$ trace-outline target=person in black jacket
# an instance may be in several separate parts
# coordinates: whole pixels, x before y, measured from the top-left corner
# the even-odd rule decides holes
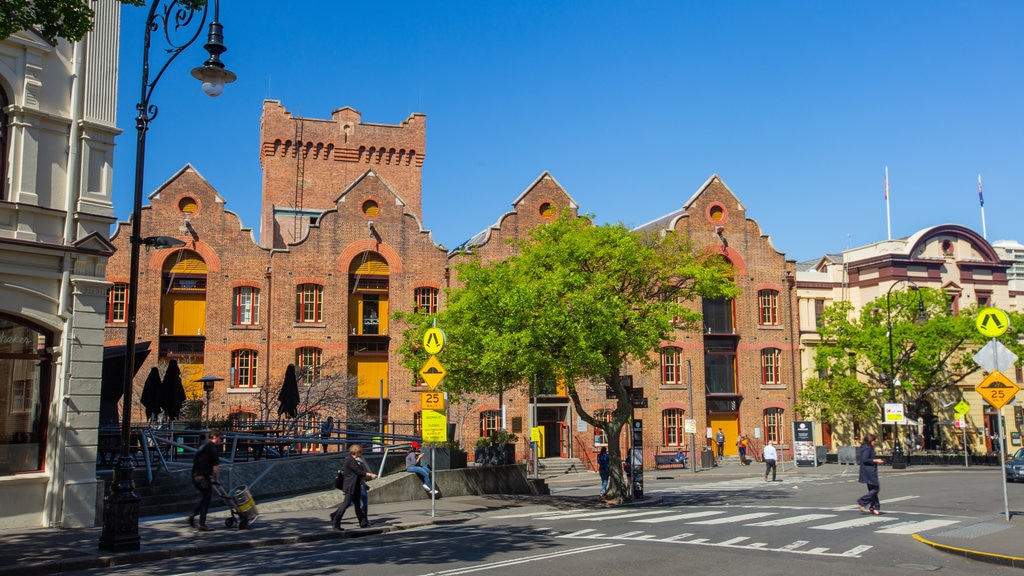
[[[365,528],[370,526],[367,516],[367,510],[362,501],[361,494],[367,478],[376,478],[375,474],[368,472],[361,460],[362,448],[359,444],[352,445],[343,465],[343,490],[345,495],[343,501],[331,516],[332,527],[337,530],[342,530],[340,523],[344,513],[349,505],[354,505],[360,527]]]
[[[207,515],[211,500],[213,483],[219,483],[219,450],[218,445],[222,435],[219,430],[211,430],[207,441],[202,444],[195,454],[192,469],[192,480],[195,487],[201,494],[200,500],[193,512],[187,518],[189,525],[200,531],[213,531],[206,524]],[[198,514],[199,518],[199,526],[195,525],[195,518]]]
[[[880,504],[878,496],[880,487],[878,476],[877,465],[885,461],[876,457],[874,447],[876,436],[869,433],[864,437],[863,442],[858,451],[857,460],[859,467],[859,482],[867,484],[868,492],[857,501],[858,507],[862,514],[870,513],[876,515],[880,515]]]

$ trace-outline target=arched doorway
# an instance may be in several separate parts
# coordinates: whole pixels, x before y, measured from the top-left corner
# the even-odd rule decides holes
[[[160,308],[160,361],[177,360],[185,390],[190,398],[197,393],[195,379],[204,375],[204,364],[207,267],[204,259],[198,253],[184,248],[169,256],[164,263],[162,273]]]
[[[365,401],[366,411],[364,418],[376,420],[381,416],[387,422],[388,414],[389,382],[388,378],[389,312],[389,279],[390,269],[386,260],[377,252],[365,251],[354,258],[349,267],[349,286],[348,319],[349,334],[348,351],[348,369],[350,377],[357,381],[357,397]]]

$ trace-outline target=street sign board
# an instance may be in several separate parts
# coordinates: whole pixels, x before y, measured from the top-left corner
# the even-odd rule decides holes
[[[961,399],[953,408],[954,414],[956,414],[958,418],[962,417],[965,414],[970,410],[970,406],[965,400]]]
[[[901,403],[887,403],[884,405],[885,417],[885,422],[888,423],[890,422],[903,423],[904,417],[904,405]]]
[[[442,443],[447,441],[447,422],[446,413],[442,410],[423,410],[421,413],[422,435],[424,442],[435,442]]]
[[[983,308],[978,314],[976,321],[976,327],[983,336],[994,338],[999,336],[1005,333],[1009,326],[1009,320],[1007,314],[998,308]]]
[[[447,373],[436,356],[432,355],[428,361],[424,364],[419,373],[430,389],[433,390],[439,385]]]
[[[696,420],[694,419],[686,419],[684,422],[684,433],[691,434],[695,434],[697,429]]]
[[[425,392],[421,393],[421,410],[445,410],[445,401],[443,392],[432,391],[430,392]]]
[[[1011,401],[1020,388],[999,371],[993,371],[976,387],[976,391],[988,402],[996,409],[999,409]]]
[[[1012,370],[1018,358],[1016,354],[1002,343],[993,338],[975,354],[973,358],[976,363],[988,372],[998,371],[1003,372],[1008,372]]]
[[[423,345],[426,352],[432,355],[440,353],[444,346],[445,342],[445,336],[443,331],[435,327],[432,327],[425,332],[423,340]]]

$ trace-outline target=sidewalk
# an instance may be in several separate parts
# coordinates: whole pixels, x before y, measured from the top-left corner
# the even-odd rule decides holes
[[[214,505],[208,523],[215,531],[201,534],[189,527],[182,515],[140,519],[141,550],[133,552],[113,553],[97,549],[102,528],[61,529],[0,530],[0,575],[31,576],[174,558],[206,552],[216,552],[344,538],[360,537],[436,524],[463,522],[487,511],[545,505],[553,501],[593,501],[600,485],[595,472],[583,472],[547,479],[553,496],[466,496],[441,498],[435,501],[433,516],[430,499],[370,505],[371,528],[359,529],[351,509],[343,522],[344,532],[332,531],[328,517],[333,508],[317,507],[295,510],[295,500],[286,498],[257,504],[261,515],[252,526],[244,530],[225,528],[224,521],[229,515],[223,506]],[[977,560],[1024,568],[1024,515],[1012,516],[1008,523],[1003,515],[994,515],[973,523],[935,529],[912,535],[917,541],[945,551]],[[650,477],[705,480],[761,474],[755,467],[730,467],[693,470],[678,469],[649,471]],[[786,476],[822,469],[793,469],[787,465]],[[659,498],[647,498],[636,505],[657,505]],[[885,474],[900,474],[887,469]]]

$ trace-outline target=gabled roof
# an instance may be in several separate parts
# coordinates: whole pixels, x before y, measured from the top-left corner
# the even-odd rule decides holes
[[[745,211],[745,208],[733,192],[724,182],[716,172],[710,176],[688,199],[681,208],[669,213],[656,218],[633,229],[634,231],[643,230],[673,229],[679,219],[688,214],[689,210],[697,200],[714,182],[718,181],[721,185],[736,200],[738,208]]]
[[[159,198],[160,194],[172,183],[186,173],[190,171],[196,175],[202,182],[210,188],[214,195],[216,202],[222,205],[226,204],[226,200],[219,193],[189,162],[180,169],[160,185],[151,193],[147,197],[151,202],[155,199]]]

